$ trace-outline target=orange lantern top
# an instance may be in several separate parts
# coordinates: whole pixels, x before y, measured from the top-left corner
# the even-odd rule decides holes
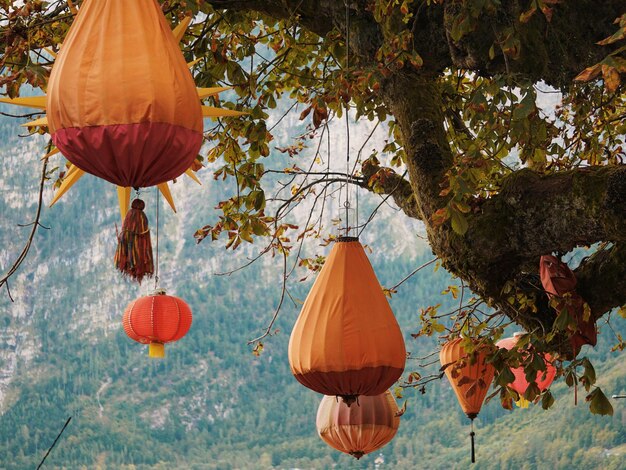
[[[322,394],[342,397],[350,404],[358,395],[378,395],[385,392],[400,376],[404,369],[406,353],[402,333],[362,246],[357,238],[345,237],[336,241],[305,302],[291,334],[289,345],[289,359],[292,372],[297,380],[309,388]]]
[[[334,396],[325,396],[319,406],[316,421],[317,430],[320,438],[330,446],[342,452],[349,454],[358,459],[364,455],[375,451],[390,442],[396,434],[400,424],[400,412],[391,392],[387,391],[382,394],[374,396],[361,396],[357,405],[348,407],[344,402],[339,400]]]
[[[188,331],[192,322],[192,314],[188,305],[178,297],[166,295],[164,289],[157,289],[151,295],[139,298],[129,304],[126,309],[123,316],[123,326],[126,333],[130,338],[140,343],[149,344],[149,357],[164,357],[164,344],[181,339]]]
[[[79,168],[122,187],[147,187],[168,181],[179,176],[191,166],[201,146],[203,128],[202,111],[193,79],[182,54],[158,3],[154,0],[86,0],[73,23],[54,64],[48,84],[47,114],[49,127],[55,144],[71,162]]]
[[[541,392],[547,390],[554,380],[556,373],[556,368],[551,364],[552,358],[549,354],[542,355],[546,367],[546,371],[538,371],[534,381]],[[514,376],[514,381],[508,385],[512,389],[518,393],[522,398],[530,384],[525,375],[524,366],[510,369]],[[495,343],[497,347],[509,350],[515,347],[522,333],[517,333],[512,337],[503,339]],[[521,401],[520,406],[524,406],[527,402]]]

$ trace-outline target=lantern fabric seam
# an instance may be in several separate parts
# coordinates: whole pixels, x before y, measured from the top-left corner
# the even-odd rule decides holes
[[[154,319],[154,307],[155,297],[157,296],[152,296],[151,303],[151,310],[150,314],[151,318],[151,322],[152,334],[150,339],[154,339],[157,338],[156,331],[156,327]]]

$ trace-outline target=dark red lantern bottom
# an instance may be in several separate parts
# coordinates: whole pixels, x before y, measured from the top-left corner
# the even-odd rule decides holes
[[[82,170],[120,186],[138,188],[152,186],[169,181],[181,175],[190,167],[197,156],[202,143],[202,132],[167,123],[142,122],[133,124],[119,124],[60,129],[53,134],[54,143],[68,160]]]
[[[357,370],[322,372],[317,371],[294,375],[297,380],[305,386],[321,394],[332,396],[340,396],[349,407],[360,395],[375,396],[386,392],[397,380],[401,375],[404,369],[387,366],[379,366],[377,367],[367,367]]]

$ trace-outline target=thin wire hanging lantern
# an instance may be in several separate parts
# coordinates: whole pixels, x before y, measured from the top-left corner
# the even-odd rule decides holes
[[[358,405],[348,407],[344,402],[333,396],[325,396],[321,401],[317,411],[316,424],[318,434],[324,442],[335,449],[348,454],[358,459],[381,448],[390,442],[395,436],[399,427],[401,413],[391,392],[387,391],[381,395],[360,397]]]
[[[360,395],[378,395],[385,392],[402,374],[405,364],[406,352],[402,333],[362,246],[357,238],[343,237],[336,241],[305,302],[291,334],[289,344],[289,360],[292,372],[296,379],[307,387],[321,394],[341,397],[349,406]]]
[[[471,421],[471,462],[475,463],[475,452],[473,422],[478,415],[495,374],[494,366],[486,362],[486,351],[478,345],[478,341],[472,340],[479,348],[469,355],[463,346],[464,338],[459,338],[449,341],[442,346],[440,353],[440,363],[455,393],[463,411]]]

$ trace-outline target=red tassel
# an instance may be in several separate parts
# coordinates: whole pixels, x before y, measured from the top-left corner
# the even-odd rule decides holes
[[[118,235],[118,244],[114,260],[116,268],[124,275],[129,277],[141,283],[145,276],[151,277],[154,273],[153,254],[147,217],[143,211],[145,204],[141,199],[135,199],[132,203],[131,207],[124,220],[121,232]]]

